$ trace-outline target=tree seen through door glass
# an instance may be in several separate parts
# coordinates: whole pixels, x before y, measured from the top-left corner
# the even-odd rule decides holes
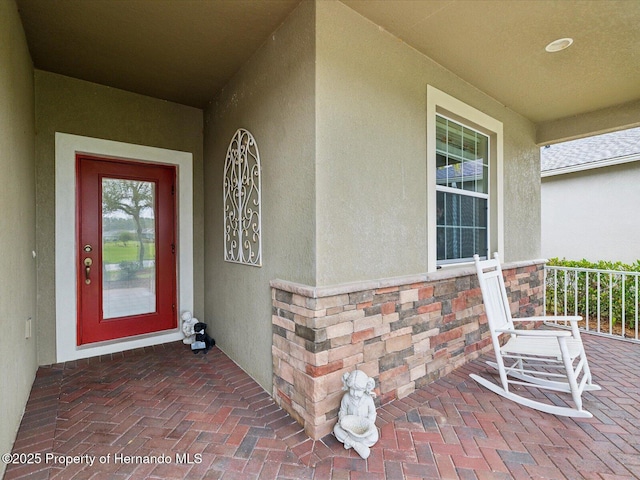
[[[156,312],[156,265],[155,183],[151,182],[108,178],[102,178],[102,226],[103,318],[107,319]]]

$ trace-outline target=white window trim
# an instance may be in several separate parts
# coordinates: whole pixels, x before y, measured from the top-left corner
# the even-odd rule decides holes
[[[446,116],[451,114],[469,122],[471,127],[478,128],[484,133],[490,136],[492,147],[490,154],[489,207],[490,217],[488,221],[488,247],[489,255],[496,251],[503,258],[504,232],[503,203],[503,123],[430,85],[427,85],[427,249],[427,267],[429,272],[437,270],[437,238],[436,215],[436,114]],[[445,266],[458,266],[464,263],[453,263]]]
[[[178,209],[177,239],[179,247],[178,264],[178,312],[193,311],[194,302],[193,293],[193,157],[191,153],[144,146],[56,132],[55,211],[56,244],[55,249],[56,315],[56,361],[61,362],[86,358],[184,339],[179,327],[167,331],[82,346],[77,345],[76,323],[77,319],[76,279],[77,257],[76,212],[76,154],[81,153],[177,166],[178,186]]]

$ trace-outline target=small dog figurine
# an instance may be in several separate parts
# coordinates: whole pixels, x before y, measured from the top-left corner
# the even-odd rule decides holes
[[[194,325],[195,341],[191,345],[191,349],[194,354],[196,354],[199,352],[207,353],[209,349],[215,345],[215,340],[209,336],[206,332],[207,324],[199,322]]]

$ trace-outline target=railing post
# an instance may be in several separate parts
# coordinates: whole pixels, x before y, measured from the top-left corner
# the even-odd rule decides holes
[[[575,269],[574,274],[574,283],[575,281],[574,290],[574,310],[573,314],[576,315],[578,314],[578,291],[579,275],[579,271]]]
[[[597,332],[601,332],[601,283],[600,281],[601,277],[600,272],[598,272],[597,275]]]
[[[621,302],[622,309],[621,316],[622,316],[621,321],[621,332],[622,332],[621,336],[624,338],[626,335],[626,309],[625,305],[626,297],[626,275],[621,273],[622,282],[622,286],[621,293],[622,297]]]
[[[590,331],[589,324],[589,271],[586,271],[585,274],[585,322],[586,326],[585,327],[586,331]]]
[[[567,313],[567,293],[568,295],[567,288],[567,284],[568,270],[564,269],[563,296],[563,313],[566,317]]]
[[[635,302],[636,308],[636,321],[635,325],[636,335],[636,340],[638,340],[638,308],[640,308],[640,305],[638,305],[638,275],[636,272],[636,286],[635,290],[636,294],[636,304]]]
[[[547,301],[546,303],[547,297],[547,293],[546,295],[547,289],[547,272],[546,263],[543,269],[543,314],[546,315],[547,313]]]
[[[554,269],[554,315],[557,315],[557,298],[558,300],[557,291],[557,274],[558,270],[556,269]]]
[[[613,335],[612,325],[613,327],[613,278],[612,273],[609,273],[609,334]]]

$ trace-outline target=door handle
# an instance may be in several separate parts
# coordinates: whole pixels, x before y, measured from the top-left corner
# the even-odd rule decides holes
[[[84,259],[85,271],[85,284],[89,285],[91,283],[90,274],[91,267],[92,263],[92,259],[90,258],[86,258]]]

